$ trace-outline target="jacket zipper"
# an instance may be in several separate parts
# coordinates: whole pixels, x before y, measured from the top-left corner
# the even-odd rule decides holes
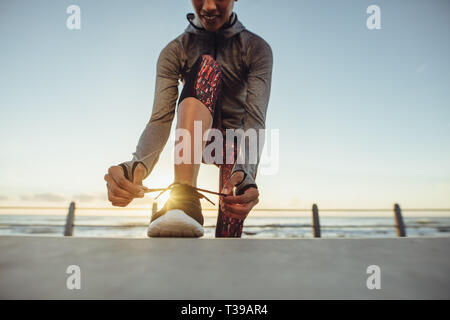
[[[217,60],[217,35],[218,34],[214,33],[214,50],[213,54],[214,60]]]

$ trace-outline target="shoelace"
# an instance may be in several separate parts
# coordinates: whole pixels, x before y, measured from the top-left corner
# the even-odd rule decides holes
[[[152,189],[145,187],[144,193],[148,193],[155,192],[161,191],[160,192],[155,198],[155,200],[159,198],[163,193],[169,190],[178,185],[182,185],[187,186],[195,190],[200,199],[203,198],[208,201],[212,204],[215,205],[210,199],[203,194],[197,191],[199,191],[208,193],[225,197],[227,196],[227,194],[221,193],[216,192],[191,186],[191,185],[180,183],[174,182],[167,187],[165,188],[154,188]]]

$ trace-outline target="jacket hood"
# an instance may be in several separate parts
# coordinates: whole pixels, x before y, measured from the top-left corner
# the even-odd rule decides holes
[[[204,29],[202,25],[197,16],[193,13],[187,13],[187,19],[189,22],[189,26],[184,30],[189,33],[203,35],[209,35],[215,33],[222,34],[225,38],[229,38],[245,30],[245,28],[242,24],[237,18],[237,14],[233,12],[230,17],[230,21],[223,26],[216,32],[211,32]]]

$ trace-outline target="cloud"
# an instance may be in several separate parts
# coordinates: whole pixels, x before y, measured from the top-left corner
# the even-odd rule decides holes
[[[21,202],[34,202],[61,203],[70,201],[74,201],[78,203],[109,203],[108,199],[107,192],[80,193],[72,194],[60,194],[50,192],[46,193],[24,194],[13,200],[18,200]],[[143,199],[137,198],[133,200],[133,204],[141,205],[146,204],[151,204],[153,201],[153,197],[147,196]],[[0,195],[0,201],[12,200],[12,198],[6,196]]]
[[[41,194],[27,195],[21,195],[20,198],[23,201],[27,201],[46,202],[66,202],[67,198],[58,194],[52,193],[39,193]]]
[[[0,201],[3,201],[10,200],[10,197],[2,195],[0,195]]]
[[[83,193],[85,194],[78,194],[74,195],[74,200],[80,201],[83,202],[93,202],[93,201],[101,199],[100,196],[93,194],[87,194]]]

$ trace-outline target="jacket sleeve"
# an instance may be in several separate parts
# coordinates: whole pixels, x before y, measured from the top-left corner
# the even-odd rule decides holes
[[[167,45],[161,52],[157,64],[157,72],[153,108],[151,117],[139,139],[136,150],[133,154],[132,160],[119,164],[124,170],[125,177],[133,182],[133,174],[135,166],[140,162],[146,167],[146,173],[144,179],[148,177],[158,160],[161,152],[167,142],[170,132],[171,125],[175,114],[176,101],[178,96],[178,82],[181,72],[180,44],[175,40]]]
[[[257,187],[255,180],[262,150],[264,143],[264,137],[259,135],[259,129],[265,129],[265,124],[266,114],[270,95],[273,61],[273,57],[271,47],[261,38],[257,37],[249,46],[247,55],[248,63],[248,85],[243,124],[244,133],[251,129],[256,130],[256,139],[257,143],[252,143],[248,136],[241,137],[245,143],[241,143],[238,149],[238,157],[233,169],[232,173],[239,171],[244,172],[244,179],[237,187],[237,193],[241,194],[247,189],[251,187]]]

